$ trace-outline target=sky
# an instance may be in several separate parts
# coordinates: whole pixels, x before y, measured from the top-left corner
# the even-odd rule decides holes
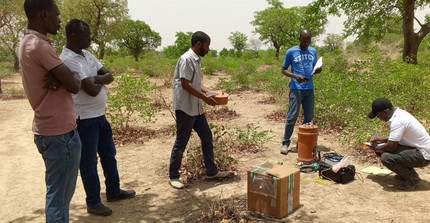
[[[189,32],[202,31],[208,34],[211,38],[211,48],[219,51],[226,47],[228,49],[233,48],[228,39],[232,32],[238,31],[247,35],[249,39],[257,36],[252,32],[256,29],[249,23],[254,20],[254,12],[263,10],[270,7],[266,0],[128,0],[128,6],[131,19],[143,21],[149,25],[151,29],[159,33],[162,38],[161,48],[174,44],[176,32]],[[329,16],[325,34],[315,41],[317,45],[322,45],[322,41],[327,33],[332,33],[341,34],[343,27],[343,21],[347,18],[341,17]],[[284,3],[284,7],[305,6],[309,4],[313,0],[280,0]],[[351,37],[346,40],[351,41],[355,38]]]

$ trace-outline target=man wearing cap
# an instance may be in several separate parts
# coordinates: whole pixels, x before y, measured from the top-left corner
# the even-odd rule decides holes
[[[422,124],[408,112],[397,107],[393,107],[392,103],[387,98],[378,98],[372,102],[372,110],[367,116],[372,119],[377,117],[381,120],[387,122],[390,126],[390,133],[388,137],[378,138],[371,139],[371,147],[380,158],[382,163],[389,169],[396,173],[395,179],[403,181],[397,188],[400,190],[413,190],[420,180],[418,173],[413,169],[416,167],[423,167],[430,164],[430,136]]]

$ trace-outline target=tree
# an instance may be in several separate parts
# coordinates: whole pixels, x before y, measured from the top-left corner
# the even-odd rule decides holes
[[[341,35],[337,34],[336,34],[331,33],[327,35],[327,36],[323,41],[323,42],[328,49],[329,51],[333,51],[337,49],[343,49],[344,43],[344,39]]]
[[[248,38],[246,35],[246,34],[235,31],[237,32],[231,32],[231,34],[228,38],[230,42],[233,47],[234,48],[238,51],[243,51],[246,47],[246,43]]]
[[[14,1],[8,1],[7,6],[7,14],[1,16],[4,23],[3,27],[0,28],[0,41],[2,45],[6,47],[12,55],[14,59],[14,71],[18,73],[20,69],[18,56],[17,51],[20,38],[27,23],[25,22],[27,21],[24,13],[22,9],[23,0],[16,0]]]
[[[259,57],[258,52],[260,49],[262,45],[262,41],[260,39],[253,37],[249,40],[248,47],[249,45],[250,49],[254,50],[256,54],[256,58],[258,58]]]
[[[130,50],[136,61],[138,61],[139,57],[143,52],[151,50],[156,48],[161,45],[161,38],[159,34],[151,29],[149,25],[142,21],[136,20],[125,20],[125,34],[121,42],[121,44]]]
[[[163,49],[163,53],[166,57],[171,58],[177,58],[190,49],[191,45],[191,38],[193,34],[192,32],[185,32],[187,33],[181,32],[176,32],[176,41],[175,39],[174,45],[170,45],[164,48]]]
[[[193,34],[192,32],[185,32],[187,33],[181,32],[176,32],[176,36],[175,45],[178,50],[179,55],[178,56],[178,57],[189,50],[191,46],[191,38]]]
[[[127,4],[127,0],[64,0],[63,7],[63,21],[68,21],[71,19],[78,18],[88,23],[92,33],[91,38],[96,45],[95,50],[97,53],[99,59],[103,59],[107,45],[113,44],[114,40],[118,40],[122,38],[124,34],[124,25],[123,21],[129,19]]]
[[[400,15],[402,19],[401,25],[403,34],[404,45],[403,52],[403,60],[409,63],[418,64],[417,55],[419,46],[423,39],[427,36],[430,31],[430,23],[428,19],[424,24],[415,17],[415,10],[430,5],[430,0],[394,0],[390,1],[382,0],[318,0],[313,3],[313,7],[328,11],[328,13],[340,16],[342,12],[349,18],[344,22],[346,36],[355,35],[359,37],[370,38],[377,40],[381,40],[386,32],[391,28],[391,21]],[[420,28],[416,33],[414,30],[414,21],[418,22]]]
[[[271,44],[276,50],[276,57],[279,58],[279,51],[281,47],[289,47],[297,44],[300,32],[303,29],[309,29],[314,37],[318,36],[324,32],[324,27],[327,22],[326,12],[316,7],[307,6],[301,7],[284,8],[279,0],[266,0],[272,6],[264,10],[255,12],[254,15],[254,19],[251,23],[255,28],[256,33],[260,34],[260,39],[265,43]]]

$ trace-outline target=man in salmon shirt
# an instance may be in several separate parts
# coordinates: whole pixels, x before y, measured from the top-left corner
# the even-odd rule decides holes
[[[19,46],[19,59],[22,71],[23,86],[30,104],[34,112],[32,129],[34,133],[34,141],[43,158],[46,167],[45,178],[47,190],[45,211],[46,215],[46,222],[69,222],[69,205],[75,189],[81,153],[81,142],[76,127],[76,117],[71,93],[77,93],[81,86],[79,75],[74,73],[63,64],[48,38],[47,33],[55,35],[60,28],[59,10],[54,0],[25,0],[24,9],[29,22]]]

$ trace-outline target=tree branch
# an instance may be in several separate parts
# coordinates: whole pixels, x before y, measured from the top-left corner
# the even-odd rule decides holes
[[[414,18],[422,28],[423,25],[422,24],[417,17],[414,17]]]

